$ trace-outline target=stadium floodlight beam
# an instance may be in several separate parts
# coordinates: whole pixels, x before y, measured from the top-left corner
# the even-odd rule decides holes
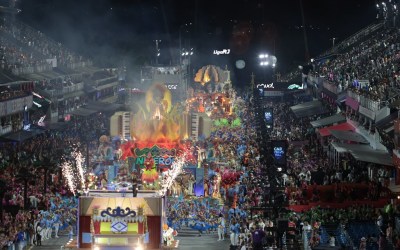
[[[274,55],[270,55],[263,53],[262,53],[258,55],[259,59],[259,65],[265,67],[272,66],[270,67],[274,68],[276,67],[277,59]]]

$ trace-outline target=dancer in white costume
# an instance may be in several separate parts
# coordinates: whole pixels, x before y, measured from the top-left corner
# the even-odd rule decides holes
[[[46,233],[46,237],[47,239],[51,239],[52,237],[51,238],[52,234],[52,221],[49,217],[46,222],[46,228],[47,226]]]
[[[219,224],[218,227],[218,241],[224,240],[225,223],[225,220],[222,214],[219,215],[218,224]]]
[[[57,211],[54,215],[53,226],[54,226],[55,234],[55,238],[59,238],[58,234],[60,225],[60,216]]]

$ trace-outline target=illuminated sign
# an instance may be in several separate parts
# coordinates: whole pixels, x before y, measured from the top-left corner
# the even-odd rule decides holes
[[[169,168],[172,164],[178,152],[178,150],[174,149],[159,148],[158,146],[154,146],[150,148],[145,148],[141,149],[137,148],[134,149],[134,155],[136,155],[135,164],[144,167],[145,161],[149,159],[150,156],[158,168],[165,168],[165,167]]]
[[[213,53],[214,55],[229,54],[230,54],[230,49],[224,49],[222,50],[214,50]]]
[[[46,116],[45,114],[44,116],[40,117],[39,121],[38,121],[37,125],[41,126],[45,126],[44,121],[44,120]]]
[[[269,83],[271,84],[257,84],[257,88],[266,88],[273,89],[274,87],[274,83]]]
[[[273,126],[273,109],[271,108],[268,109],[264,111],[264,116],[266,127],[271,129]]]
[[[278,159],[278,161],[282,159],[284,155],[284,152],[283,147],[274,147],[274,155],[276,159],[277,161]]]
[[[288,86],[288,89],[303,89],[303,87],[297,84],[292,84]]]
[[[23,130],[28,131],[30,131],[31,124],[27,124],[23,126]]]
[[[271,141],[272,146],[273,150],[274,164],[278,166],[286,166],[286,156],[287,142],[283,140],[277,141],[273,140],[275,141]]]
[[[167,84],[166,86],[169,90],[173,90],[177,89],[178,85],[176,84]]]

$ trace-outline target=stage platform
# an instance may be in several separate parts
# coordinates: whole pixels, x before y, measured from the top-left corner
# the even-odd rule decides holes
[[[131,190],[127,191],[103,190],[91,190],[84,196],[93,197],[133,197],[133,194]],[[140,198],[160,197],[158,193],[156,191],[152,190],[138,190],[137,193],[137,197]]]

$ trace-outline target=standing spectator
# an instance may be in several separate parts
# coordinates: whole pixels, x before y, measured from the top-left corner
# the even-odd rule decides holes
[[[68,234],[69,240],[73,240],[73,228],[71,224],[69,224],[67,230],[68,230]]]
[[[265,232],[262,230],[261,230],[259,225],[257,223],[256,228],[252,233],[252,242],[253,250],[262,250],[263,248],[262,243],[265,236]]]
[[[20,229],[16,237],[16,239],[18,250],[22,250],[24,248],[25,244],[25,235],[24,231],[20,228]]]
[[[41,234],[42,229],[39,224],[40,223],[38,223],[35,230],[36,232],[36,244],[37,246],[41,246],[42,245],[41,242],[42,237]]]
[[[335,237],[333,236],[331,236],[329,242],[329,246],[334,247],[335,247]]]
[[[386,250],[387,248],[386,249],[387,245],[387,241],[386,236],[384,233],[381,233],[379,239],[378,243],[379,247],[379,250]]]
[[[362,237],[360,241],[360,243],[359,250],[366,250],[366,246],[367,246],[366,242],[366,238],[364,237]]]
[[[392,241],[393,235],[393,228],[390,222],[389,222],[387,227],[386,230],[386,236],[387,240]]]

